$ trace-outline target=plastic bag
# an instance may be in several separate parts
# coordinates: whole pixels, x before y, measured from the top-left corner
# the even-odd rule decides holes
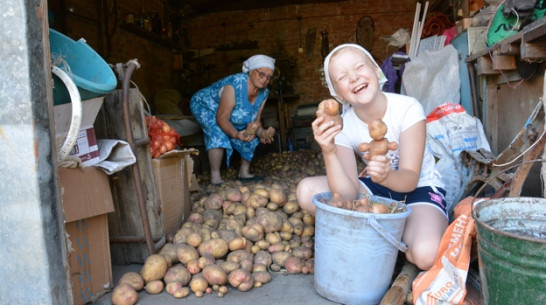
[[[468,114],[464,108],[459,104],[455,104],[446,103],[438,107],[427,116],[427,144],[430,148],[433,154],[438,160],[436,164],[436,168],[441,175],[447,193],[446,196],[447,210],[450,215],[453,207],[460,199],[464,190],[463,170],[460,158],[461,151],[476,151],[480,149],[490,151],[490,147],[486,137],[480,120]]]
[[[471,210],[470,205],[473,201],[473,197],[467,197],[458,205],[464,206],[465,210],[449,225],[444,234],[441,241],[438,255],[431,270],[421,272],[416,278],[412,284],[413,294],[413,303],[416,305],[446,305],[463,304],[466,294],[466,282],[470,261],[472,245],[473,240],[476,234],[475,222],[471,215]],[[464,200],[467,204],[461,204]]]
[[[403,88],[406,95],[414,97],[420,101],[427,115],[438,106],[445,103],[460,104],[460,81],[458,57],[456,49],[452,45],[448,45],[436,51],[425,51],[414,58],[406,65],[402,76]]]

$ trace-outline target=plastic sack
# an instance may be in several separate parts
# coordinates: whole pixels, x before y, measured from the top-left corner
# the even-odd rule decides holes
[[[466,294],[466,280],[468,273],[471,255],[472,243],[476,233],[475,223],[471,215],[471,210],[470,205],[473,201],[473,197],[466,197],[465,211],[460,215],[449,225],[444,234],[441,241],[438,254],[435,260],[433,267],[427,271],[421,272],[412,283],[413,295],[413,303],[416,305],[446,305],[463,304]]]
[[[460,81],[458,57],[456,49],[452,45],[448,45],[436,51],[425,51],[414,58],[406,65],[402,76],[403,88],[406,95],[414,97],[421,102],[427,115],[438,106],[445,103],[460,104]]]
[[[461,198],[464,188],[464,183],[462,175],[462,165],[459,156],[462,151],[476,151],[480,149],[490,151],[490,147],[488,142],[480,120],[468,114],[464,108],[459,104],[455,104],[446,103],[438,107],[427,116],[427,144],[438,161],[435,167],[442,176],[442,182],[445,184],[447,209],[448,213],[451,214],[452,208]]]

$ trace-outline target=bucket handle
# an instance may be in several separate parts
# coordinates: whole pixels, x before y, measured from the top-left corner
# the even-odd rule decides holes
[[[58,161],[63,161],[67,158],[74,146],[76,142],[78,133],[81,125],[82,117],[82,111],[81,98],[77,87],[74,82],[69,75],[57,66],[53,66],[52,71],[63,83],[66,87],[69,93],[71,99],[72,109],[72,118],[71,123],[66,139],[61,148],[58,155]]]
[[[368,219],[368,223],[384,238],[395,247],[402,252],[406,252],[408,249],[408,247],[404,242],[400,241],[396,238],[390,233],[381,226],[374,217],[370,217],[366,219]]]

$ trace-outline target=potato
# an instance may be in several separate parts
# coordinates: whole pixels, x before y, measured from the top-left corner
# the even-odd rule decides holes
[[[225,193],[225,200],[227,200],[233,202],[240,202],[242,194],[240,190],[235,188],[229,188],[231,189],[227,189]]]
[[[267,187],[263,186],[259,186],[254,189],[253,194],[261,196],[267,199],[269,199],[269,189]]]
[[[184,286],[188,284],[191,278],[191,274],[185,266],[181,264],[178,264],[168,269],[163,279],[163,281],[167,284],[173,282],[179,282]]]
[[[183,286],[182,283],[178,282],[170,282],[166,284],[165,289],[168,294],[172,295],[178,290],[182,288],[183,288],[184,284]]]
[[[258,130],[260,126],[260,125],[258,122],[254,121],[248,124],[245,130],[246,135],[255,135]]]
[[[158,294],[162,292],[164,288],[164,282],[160,280],[155,280],[148,282],[144,288],[147,293],[152,294]]]
[[[189,287],[182,287],[180,288],[175,290],[172,294],[173,297],[178,299],[181,298],[187,297],[189,295],[190,291]]]
[[[339,104],[336,100],[332,99],[327,99],[320,102],[316,113],[317,117],[324,117],[324,122],[328,122],[333,121],[335,125],[339,125],[343,126],[343,122],[340,115],[339,108]]]
[[[252,278],[251,274],[248,270],[242,269],[236,269],[229,273],[228,278],[230,285],[236,288],[238,288],[242,283],[250,281]]]
[[[260,212],[260,214],[256,216],[256,222],[262,225],[264,229],[264,232],[267,233],[278,231],[282,228],[283,222],[283,220],[279,213],[267,210],[262,211],[264,212]]]
[[[368,125],[370,137],[373,139],[380,139],[384,137],[384,136],[387,132],[387,127],[385,123],[381,120],[379,119],[375,119],[370,121]]]
[[[125,283],[130,285],[137,291],[139,291],[143,289],[144,285],[144,281],[140,274],[136,272],[128,272],[123,274],[118,283],[118,285]]]
[[[302,259],[298,257],[293,256],[289,256],[285,261],[284,266],[288,273],[293,274],[301,273],[302,269],[304,265]]]
[[[267,249],[270,245],[270,243],[268,241],[264,240],[259,240],[254,244],[260,249],[258,250],[263,250]]]
[[[262,225],[260,224],[255,223],[253,224],[247,225],[245,226],[241,229],[242,235],[246,238],[251,241],[256,242],[259,240],[263,239],[264,235],[264,229]]]
[[[229,250],[232,251],[238,250],[245,249],[247,245],[247,239],[243,237],[237,237],[228,242],[230,243],[227,245],[229,246]]]
[[[211,233],[211,237],[214,238],[220,238],[229,243],[230,242],[234,239],[235,239],[241,236],[239,234],[241,229],[240,227],[233,229],[224,229]],[[234,220],[230,220],[226,221],[226,226],[232,227],[233,226],[238,226],[240,225]]]
[[[216,259],[224,257],[229,251],[229,247],[226,241],[222,239],[218,238],[214,238],[209,240],[202,242],[198,249],[199,254],[202,256],[210,255]]]
[[[285,262],[288,257],[292,256],[290,252],[286,251],[280,251],[272,253],[272,259],[273,263],[283,266],[285,265]]]
[[[203,268],[202,274],[209,284],[210,285],[225,285],[227,282],[227,275],[225,271],[219,266],[215,264],[211,264]]]
[[[304,229],[301,235],[303,237],[307,236],[310,237],[314,236],[314,226],[310,225],[306,225],[305,227],[304,225]]]
[[[198,259],[199,258],[199,254],[197,250],[193,247],[189,245],[185,244],[180,244],[177,246],[176,253],[179,260],[182,264],[187,264],[189,261]]]
[[[281,206],[287,201],[287,196],[285,191],[281,188],[271,188],[269,192],[269,197],[271,202],[275,203]]]
[[[245,258],[247,259],[243,259],[239,264],[240,264],[240,268],[243,269],[250,271],[252,271],[253,265],[253,259],[251,258]]]
[[[266,266],[266,267],[270,265],[272,262],[272,258],[271,254],[267,251],[261,250],[254,255],[254,263],[257,264],[262,264]]]
[[[371,208],[371,212],[377,214],[388,214],[389,212],[389,210],[387,206],[381,203],[372,203]]]
[[[268,283],[271,279],[271,275],[269,272],[265,271],[257,271],[252,273],[252,277],[253,277],[255,283],[260,282],[258,283],[264,284]]]
[[[277,252],[284,251],[284,250],[286,246],[281,242],[276,242],[278,243],[272,244],[270,245],[267,250],[269,253],[273,253]]]
[[[166,259],[168,268],[180,262],[176,254],[176,247],[178,246],[171,243],[166,243],[164,247],[157,253],[161,255]]]
[[[229,205],[224,208],[224,214],[227,215],[233,215],[242,214],[246,213],[246,207],[241,203],[235,202]]]
[[[140,274],[146,283],[153,280],[158,280],[162,279],[166,272],[168,267],[168,264],[164,256],[157,254],[153,254],[148,257],[145,262],[141,269]]]
[[[315,217],[307,212],[303,214],[303,223],[306,225],[314,225],[315,223]]]
[[[178,299],[186,297],[190,294],[190,289],[187,287],[183,287],[181,283],[177,282],[170,282],[172,283],[168,283],[165,289],[167,293]]]
[[[307,260],[313,257],[313,250],[307,247],[300,246],[292,249],[292,255],[299,258],[303,260]]]
[[[220,209],[224,200],[222,196],[220,194],[216,193],[212,193],[204,200],[203,205],[205,209],[209,209],[216,210]]]
[[[116,286],[113,291],[112,296],[112,303],[115,305],[131,305],[135,304],[138,300],[138,294],[136,290],[130,285],[126,283],[123,283],[123,284]]]
[[[202,225],[212,228],[216,228],[223,217],[223,214],[221,210],[211,209],[206,209],[203,213],[204,224]],[[209,224],[214,223],[214,226]],[[213,222],[210,221],[212,220]]]
[[[269,232],[271,233],[267,233],[265,237],[265,240],[271,244],[275,244],[276,243],[281,242],[281,237],[279,233],[280,232]]]
[[[205,291],[208,287],[208,283],[206,279],[201,275],[203,274],[197,274],[192,277],[192,278],[189,284],[190,289],[194,292],[197,297],[198,297],[202,296]]]
[[[254,256],[252,253],[248,252],[245,250],[235,250],[237,251],[233,251],[228,254],[226,260],[227,261],[235,262],[240,264],[242,261],[250,259],[251,260],[253,260]]]
[[[252,267],[252,268],[251,272],[254,273],[260,271],[264,271],[264,272],[268,270],[268,267],[265,265],[261,263],[254,263]]]
[[[255,194],[254,192],[245,202],[245,206],[248,207],[252,207],[255,209],[257,209],[261,207],[266,207],[269,201],[268,198],[260,194]]]
[[[197,232],[192,232],[187,236],[186,241],[187,244],[193,247],[198,247],[202,241],[202,235]]]
[[[292,200],[291,201],[287,201],[283,207],[283,211],[287,214],[290,215],[294,213],[295,212],[299,211],[300,207],[296,200]]]
[[[211,256],[207,255],[205,256],[201,256],[198,260],[198,264],[201,269],[202,269],[207,266],[213,264],[217,263],[216,262],[215,258]]]
[[[228,274],[232,271],[240,268],[240,264],[238,262],[230,261],[225,261],[220,264],[220,267]]]
[[[201,269],[199,265],[199,260],[197,259],[191,260],[193,261],[188,262],[187,267],[188,271],[193,275],[197,274],[201,272]]]
[[[201,224],[204,222],[203,215],[201,213],[193,212],[195,213],[191,213],[187,221],[192,222],[190,223]]]

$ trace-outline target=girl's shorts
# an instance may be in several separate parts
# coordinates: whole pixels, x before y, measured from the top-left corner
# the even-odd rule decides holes
[[[402,201],[409,205],[415,204],[416,205],[430,205],[435,207],[441,211],[447,219],[448,215],[446,209],[446,203],[445,199],[446,191],[442,188],[432,186],[418,187],[414,191],[407,193],[401,193],[393,191],[381,185],[374,182],[368,177],[360,177],[359,179],[363,185],[365,187],[374,195],[394,199],[392,200]]]

